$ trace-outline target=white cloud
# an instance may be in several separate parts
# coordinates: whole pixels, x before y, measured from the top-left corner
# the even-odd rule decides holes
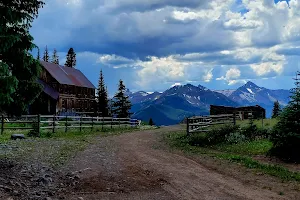
[[[262,76],[272,72],[276,72],[278,74],[282,73],[283,69],[283,63],[281,62],[276,62],[278,63],[272,62],[264,62],[266,63],[254,64],[250,65],[250,66],[255,72],[258,76]]]
[[[296,68],[291,66],[299,56],[294,47],[300,47],[300,0],[290,0],[288,5],[286,1],[281,1],[275,4],[273,0],[243,0],[237,4],[235,0],[192,0],[188,1],[178,0],[102,0],[98,1],[94,0],[87,1],[81,0],[47,0],[45,8],[41,9],[39,18],[34,22],[32,32],[36,43],[41,47],[47,45],[52,48],[56,48],[61,52],[67,51],[71,43],[77,52],[78,59],[88,57],[100,64],[114,68],[120,68],[131,67],[137,76],[135,81],[142,87],[155,87],[164,83],[169,83],[196,81],[212,82],[214,76],[219,80],[223,80],[229,84],[234,84],[242,80],[256,76],[263,78],[274,76],[284,76]],[[226,70],[219,70],[222,66],[226,66]],[[215,71],[221,71],[216,76]],[[279,49],[284,49],[283,53]]]
[[[237,83],[241,80],[237,80],[239,79],[241,75],[241,71],[239,69],[235,68],[231,68],[226,72],[225,76],[222,76],[216,79],[217,80],[223,80],[227,81],[228,85],[232,85]]]
[[[175,58],[171,56],[169,57],[160,58],[154,57],[149,57],[150,61],[139,61],[138,64],[143,68],[137,72],[140,79],[138,82],[141,86],[144,86],[150,84],[158,84],[163,82],[180,81],[184,81],[185,77],[185,69],[188,64],[186,63],[178,62],[178,61],[174,59]]]
[[[210,82],[213,78],[212,70],[210,70],[207,72],[206,73],[203,77],[204,82]]]

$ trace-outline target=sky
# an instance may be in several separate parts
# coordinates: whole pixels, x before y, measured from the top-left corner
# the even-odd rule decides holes
[[[235,89],[249,81],[270,89],[289,89],[293,87],[293,78],[297,70],[300,70],[300,0],[280,1],[276,0],[154,0],[45,0],[46,5],[39,10],[39,16],[34,22],[30,32],[34,38],[34,42],[43,52],[46,45],[51,53],[54,48],[59,52],[60,64],[64,65],[66,54],[69,48],[73,47],[77,55],[77,69],[81,70],[93,84],[97,86],[100,70],[103,70],[105,81],[111,96],[116,92],[119,79],[123,80],[127,88],[133,91],[163,91],[174,85],[187,84],[202,85],[210,89]]]

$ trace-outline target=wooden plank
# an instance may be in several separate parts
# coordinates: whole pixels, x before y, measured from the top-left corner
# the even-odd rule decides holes
[[[22,115],[21,118],[27,118],[25,117],[30,118],[37,117],[39,115]]]
[[[190,133],[198,133],[205,132],[209,132],[209,130],[198,130],[196,131],[190,131]]]
[[[4,115],[2,115],[1,122],[1,134],[3,134],[4,130]]]
[[[31,124],[36,123],[38,122],[30,121],[10,121],[8,122],[3,122],[6,124],[14,124],[12,123],[17,124],[21,124],[19,123],[23,124],[21,123],[26,124]]]
[[[34,129],[31,127],[4,127],[4,129]]]
[[[232,121],[227,121],[229,122],[218,122],[204,123],[199,123],[201,124],[198,123],[190,124],[190,126],[199,126],[212,125],[227,124],[232,124]]]
[[[53,128],[52,126],[48,126],[46,127],[39,127],[42,129],[50,129],[50,127]],[[65,128],[65,126],[55,126],[55,128]]]

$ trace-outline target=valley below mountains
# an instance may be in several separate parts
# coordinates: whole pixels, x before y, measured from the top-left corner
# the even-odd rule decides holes
[[[281,106],[282,107],[286,106],[290,99],[290,91],[281,89],[273,90],[258,86],[250,81],[235,90],[211,90],[200,85],[196,86],[190,84],[175,86],[163,92],[147,92],[141,91],[132,93],[128,89],[127,94],[130,98],[132,105],[131,111],[134,115],[132,117],[148,122],[151,117],[156,125],[171,125],[176,124],[183,120],[185,117],[189,117],[195,115],[209,115],[210,105],[231,106],[235,107],[244,106],[259,105],[266,109],[267,117],[271,117],[274,102],[278,100]]]

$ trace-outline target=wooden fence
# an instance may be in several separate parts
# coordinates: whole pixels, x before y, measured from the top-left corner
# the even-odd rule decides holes
[[[231,124],[236,125],[236,115],[232,114],[222,114],[224,115],[220,115],[200,116],[196,116],[188,118],[187,119],[186,121],[187,125],[187,135],[189,135],[192,133],[206,132],[209,131],[209,127],[213,126],[214,125]]]
[[[103,129],[108,127],[111,128],[125,126],[136,127],[140,125],[140,121],[136,119],[124,118],[100,117],[93,117],[71,116],[67,116],[45,115],[30,115],[22,116],[18,118],[8,118],[2,115],[1,120],[1,134],[3,134],[4,130],[22,130],[26,129],[30,130],[37,129],[40,136],[41,130],[48,130],[54,133],[58,129],[62,129],[66,132],[72,128],[79,128],[80,132],[84,128],[89,128],[92,130],[97,127],[101,127]],[[17,124],[21,124],[18,127]],[[32,126],[35,125],[36,127]]]

